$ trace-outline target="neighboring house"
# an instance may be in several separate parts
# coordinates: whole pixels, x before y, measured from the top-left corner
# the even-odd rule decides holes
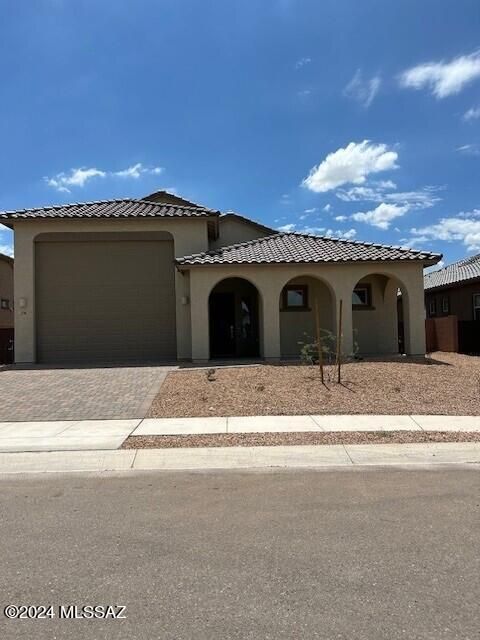
[[[16,362],[54,363],[68,362],[206,360],[213,358],[248,357],[272,360],[300,355],[299,341],[315,336],[315,308],[318,304],[321,327],[336,333],[340,302],[343,301],[342,328],[344,353],[352,353],[355,339],[362,354],[398,354],[397,292],[400,287],[404,295],[405,351],[410,354],[425,353],[423,267],[437,263],[441,255],[381,245],[291,233],[280,233],[236,214],[217,212],[160,190],[142,199],[126,199],[55,206],[1,213],[0,222],[14,229],[16,265],[15,290],[16,335]]]
[[[427,318],[441,318],[447,316],[456,316],[458,320],[458,344],[460,352],[480,352],[480,253],[435,271],[424,275],[425,303]]]
[[[14,321],[13,303],[14,297],[14,262],[12,258],[0,253],[0,364],[10,362],[12,358],[12,348]]]

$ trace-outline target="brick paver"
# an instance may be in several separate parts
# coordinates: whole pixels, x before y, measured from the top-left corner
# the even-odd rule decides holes
[[[128,367],[82,368],[14,368],[0,369],[0,421],[66,420],[143,418],[147,412],[167,373],[173,367],[157,366],[133,366]]]

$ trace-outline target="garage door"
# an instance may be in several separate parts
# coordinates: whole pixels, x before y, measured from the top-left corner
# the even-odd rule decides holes
[[[45,241],[36,243],[36,302],[37,360],[44,363],[151,362],[176,358],[174,267],[173,242],[165,240],[157,241],[140,240],[128,241]]]

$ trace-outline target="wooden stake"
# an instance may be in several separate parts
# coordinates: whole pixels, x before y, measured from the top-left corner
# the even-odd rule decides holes
[[[319,364],[321,380],[321,383],[324,384],[323,356],[323,352],[320,329],[320,322],[319,313],[318,300],[315,300],[315,316],[316,324],[317,342],[319,358]]]
[[[337,373],[337,382],[340,383],[341,381],[341,351],[342,329],[342,318],[343,300],[341,299],[339,303],[338,331],[337,336],[337,366],[338,370]]]

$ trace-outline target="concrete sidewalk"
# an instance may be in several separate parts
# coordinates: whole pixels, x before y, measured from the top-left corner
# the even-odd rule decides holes
[[[169,418],[144,419],[131,435],[180,435],[242,433],[299,432],[387,431],[480,431],[480,416],[405,415],[306,415],[302,416],[269,416]]]
[[[361,466],[429,466],[443,464],[471,465],[475,469],[480,470],[480,443],[423,443],[418,444],[366,445],[273,446],[259,447],[195,448],[100,451],[78,451],[23,453],[0,453],[0,475],[7,474],[54,472],[92,472],[96,473],[155,470],[189,470],[204,471],[224,469],[306,468],[319,469],[339,468],[352,469]]]
[[[28,422],[0,422],[0,452],[117,450],[129,435],[176,435],[252,433],[387,431],[480,431],[480,416],[407,416],[353,415],[307,416],[261,416],[239,417],[171,418],[119,420],[95,420]]]

